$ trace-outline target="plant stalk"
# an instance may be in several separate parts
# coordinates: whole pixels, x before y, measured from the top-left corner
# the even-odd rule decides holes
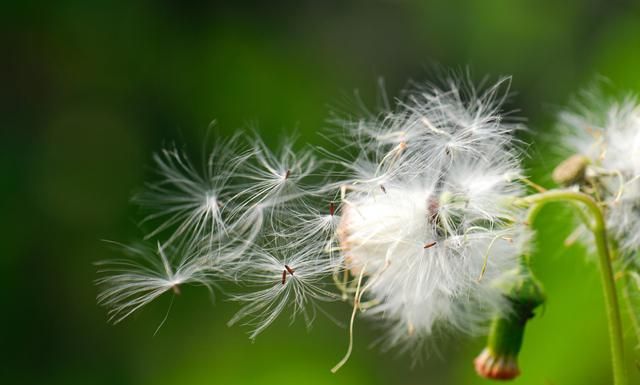
[[[532,195],[522,199],[523,203],[531,207],[528,219],[530,225],[544,204],[555,202],[575,202],[583,204],[591,215],[591,219],[586,224],[593,234],[595,241],[599,258],[601,278],[604,294],[610,340],[614,385],[628,385],[628,381],[624,358],[624,345],[619,303],[617,295],[605,222],[602,211],[594,199],[588,195],[580,192],[568,190],[552,190]]]

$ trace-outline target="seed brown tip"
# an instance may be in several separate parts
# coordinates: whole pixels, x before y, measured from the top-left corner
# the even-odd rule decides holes
[[[290,267],[289,266],[285,264],[286,265],[284,265],[287,272],[292,275],[294,274],[295,270]]]
[[[437,242],[436,241],[432,241],[432,242],[427,243],[424,245],[424,249],[427,249],[432,247],[436,245]]]

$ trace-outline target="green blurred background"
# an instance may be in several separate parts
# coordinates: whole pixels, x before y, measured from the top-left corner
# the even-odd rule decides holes
[[[168,295],[120,325],[108,325],[105,310],[95,305],[94,262],[115,255],[100,239],[129,240],[139,237],[136,209],[128,204],[129,196],[150,177],[150,154],[168,142],[198,144],[215,118],[222,136],[247,126],[255,127],[273,142],[280,135],[297,129],[303,143],[320,143],[316,131],[327,127],[328,105],[338,105],[357,88],[365,101],[375,103],[377,78],[384,77],[389,95],[397,95],[408,80],[433,80],[433,66],[471,69],[476,76],[512,74],[515,94],[510,107],[520,109],[531,127],[530,174],[543,185],[557,159],[539,139],[549,133],[556,110],[598,74],[608,77],[620,88],[640,92],[640,7],[634,1],[408,1],[304,1],[217,4],[174,0],[129,2],[68,1],[3,3],[0,7],[0,90],[0,208],[2,241],[0,245],[0,384],[417,384],[486,384],[474,374],[471,361],[483,346],[483,339],[444,340],[440,352],[412,370],[408,357],[371,349],[368,344],[381,332],[363,319],[357,322],[353,358],[336,376],[328,371],[345,353],[348,333],[321,316],[308,333],[302,324],[289,325],[285,316],[251,344],[244,328],[224,325],[238,307],[219,296],[213,304],[204,290],[185,287],[160,334],[152,335],[168,307]],[[563,249],[562,240],[571,231],[567,212],[557,209],[543,212],[535,268],[550,294],[544,313],[529,324],[521,358],[522,375],[514,384],[610,384],[610,366],[603,303],[595,263],[585,262],[580,248]],[[629,338],[632,383],[640,383],[633,340]],[[335,303],[328,311],[346,321],[349,306]]]

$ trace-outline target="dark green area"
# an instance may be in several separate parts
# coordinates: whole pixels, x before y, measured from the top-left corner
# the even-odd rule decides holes
[[[150,154],[170,142],[187,143],[197,149],[211,121],[217,121],[219,135],[229,135],[240,127],[255,127],[275,144],[279,135],[296,130],[302,143],[326,143],[315,133],[325,127],[330,105],[346,110],[345,97],[357,88],[365,101],[375,104],[378,77],[384,77],[388,93],[395,96],[409,80],[435,80],[434,67],[471,68],[475,77],[513,75],[514,98],[509,106],[528,118],[532,177],[549,186],[548,174],[558,160],[548,144],[554,140],[550,124],[557,109],[569,100],[571,93],[588,84],[597,75],[607,76],[620,89],[640,92],[640,7],[632,1],[497,1],[363,1],[259,2],[255,4],[172,1],[113,2],[72,1],[44,2],[4,2],[0,7],[0,235],[0,310],[0,384],[280,384],[421,384],[450,385],[485,383],[474,375],[471,359],[483,348],[483,339],[454,339],[439,344],[441,351],[413,370],[408,357],[379,352],[367,346],[381,331],[363,319],[357,321],[352,360],[335,376],[328,371],[346,351],[348,333],[321,316],[310,332],[283,317],[252,344],[241,327],[227,328],[225,324],[238,307],[219,297],[212,303],[203,289],[184,288],[160,334],[152,337],[169,304],[168,295],[117,327],[107,325],[105,311],[95,305],[95,262],[115,255],[100,239],[131,240],[139,237],[135,210],[127,201],[150,175]],[[563,249],[562,242],[570,230],[569,212],[556,208],[544,210],[538,223],[541,230],[533,267],[549,295],[544,309],[528,324],[520,359],[523,376],[513,384],[610,384],[610,364],[604,311],[596,264],[583,257],[581,248]],[[632,363],[639,355],[629,338],[631,383],[640,383],[640,375]],[[327,310],[345,322],[350,308],[338,303]]]

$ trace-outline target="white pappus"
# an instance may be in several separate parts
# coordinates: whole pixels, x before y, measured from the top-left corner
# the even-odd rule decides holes
[[[522,214],[512,203],[524,192],[518,180],[521,175],[518,153],[513,146],[513,132],[518,126],[504,122],[495,103],[504,99],[496,93],[502,92],[496,85],[483,92],[475,91],[463,96],[455,83],[449,82],[450,88],[422,90],[405,102],[399,103],[399,112],[385,115],[375,130],[370,128],[381,141],[362,149],[373,153],[361,155],[361,159],[379,159],[378,167],[368,167],[373,173],[362,174],[361,162],[355,166],[353,179],[343,183],[344,198],[339,236],[346,266],[355,275],[364,274],[366,278],[363,288],[369,315],[384,320],[390,331],[387,343],[406,349],[420,345],[436,329],[451,328],[471,333],[482,331],[492,316],[509,310],[496,280],[511,279],[505,273],[516,268],[528,242],[528,229],[523,225]],[[357,135],[365,127],[375,127],[376,121],[360,123],[355,127]],[[411,135],[396,135],[400,131]]]
[[[388,329],[387,344],[407,348],[418,345],[437,330],[450,328],[470,333],[481,331],[494,314],[509,311],[496,281],[517,278],[511,273],[528,246],[529,232],[514,201],[522,195],[520,156],[514,133],[521,126],[501,111],[509,88],[507,78],[491,86],[475,88],[465,81],[448,80],[442,88],[430,85],[417,89],[378,116],[341,122],[348,155],[321,160],[310,148],[295,152],[290,141],[274,153],[259,139],[246,139],[241,135],[213,147],[201,173],[179,152],[171,149],[155,157],[161,178],[136,200],[150,211],[144,222],[157,224],[147,237],[167,246],[197,250],[175,266],[167,263],[161,245],[153,266],[169,266],[158,281],[155,273],[138,275],[125,269],[100,279],[98,283],[106,286],[98,300],[110,307],[119,321],[166,291],[185,283],[211,283],[218,279],[228,279],[251,291],[231,295],[231,299],[245,303],[228,324],[244,323],[251,325],[253,339],[287,309],[310,323],[319,308],[317,303],[341,298],[353,300],[353,312],[366,309],[371,318]],[[336,290],[330,290],[333,276]]]
[[[561,123],[566,132],[565,139],[566,146],[585,158],[584,180],[578,181],[580,188],[596,195],[597,199],[605,206],[605,215],[608,228],[616,239],[618,248],[626,258],[626,262],[638,263],[636,254],[640,247],[640,104],[635,96],[628,96],[619,100],[608,99],[596,91],[586,93],[585,99],[575,110],[563,112],[560,116]]]
[[[180,294],[180,286],[184,284],[194,284],[204,286],[211,292],[215,281],[215,277],[219,272],[210,264],[206,255],[195,250],[181,249],[169,246],[164,248],[159,242],[156,248],[144,246],[126,246],[117,244],[128,258],[97,263],[101,277],[95,281],[103,289],[97,298],[99,303],[109,308],[109,320],[115,323],[119,323],[136,311],[166,292],[172,291],[176,294]]]
[[[251,338],[253,339],[267,327],[287,308],[292,309],[291,316],[291,321],[301,314],[308,327],[315,317],[317,309],[317,301],[329,301],[337,299],[336,295],[327,290],[326,277],[332,273],[332,267],[325,258],[319,257],[318,249],[312,248],[289,250],[274,246],[272,250],[254,248],[250,257],[251,263],[246,265],[246,269],[239,278],[242,285],[255,290],[248,293],[237,294],[232,296],[234,301],[244,302],[244,306],[239,310],[229,322],[229,326],[241,322],[252,327]]]

